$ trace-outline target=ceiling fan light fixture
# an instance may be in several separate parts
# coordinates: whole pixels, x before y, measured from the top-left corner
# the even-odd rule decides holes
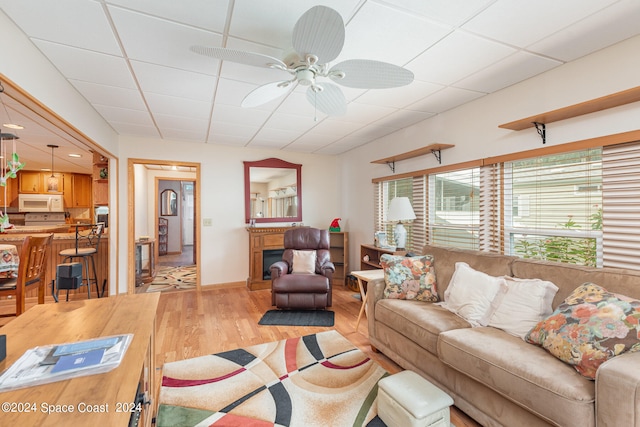
[[[296,72],[296,77],[299,83],[304,86],[312,86],[315,80],[315,73],[312,71],[308,69],[301,69]]]

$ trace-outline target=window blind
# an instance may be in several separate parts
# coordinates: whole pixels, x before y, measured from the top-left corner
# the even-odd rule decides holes
[[[504,247],[503,243],[504,237],[502,224],[504,219],[502,212],[502,163],[497,163],[482,167],[480,175],[480,190],[479,213],[480,217],[479,232],[479,249],[485,251],[499,253],[504,253]]]
[[[599,218],[601,214],[602,198],[601,149],[597,148],[509,162],[505,164],[505,226],[507,233],[505,240],[512,254],[525,257],[585,265],[597,265],[598,245],[601,235]]]
[[[640,142],[604,147],[602,158],[602,169],[603,205],[602,218],[603,240],[603,265],[609,267],[640,269]]]
[[[411,231],[411,240],[408,240],[408,245],[407,249],[416,253],[421,253],[423,248],[427,241],[427,193],[426,176],[424,175],[413,177],[412,188],[412,204],[416,219],[410,224],[405,227]]]

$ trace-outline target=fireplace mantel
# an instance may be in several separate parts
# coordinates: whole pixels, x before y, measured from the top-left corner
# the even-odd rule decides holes
[[[294,227],[248,227],[247,230],[249,234],[249,276],[247,280],[247,285],[250,290],[270,289],[271,285],[270,279],[265,279],[264,275],[269,266],[263,266],[263,252],[273,250],[284,249],[284,233]]]

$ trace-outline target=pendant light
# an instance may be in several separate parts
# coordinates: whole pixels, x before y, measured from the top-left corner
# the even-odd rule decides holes
[[[48,144],[47,147],[50,147],[52,152],[51,172],[51,176],[48,178],[47,185],[47,191],[50,192],[58,192],[59,184],[58,179],[54,174],[54,149],[59,147],[57,146],[59,145]]]

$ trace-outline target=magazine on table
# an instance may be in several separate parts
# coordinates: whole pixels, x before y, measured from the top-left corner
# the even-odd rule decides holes
[[[129,345],[133,338],[133,334],[123,334],[92,339],[75,342],[34,347],[28,350],[0,376],[0,392],[53,382],[83,376],[107,372],[119,366]]]

